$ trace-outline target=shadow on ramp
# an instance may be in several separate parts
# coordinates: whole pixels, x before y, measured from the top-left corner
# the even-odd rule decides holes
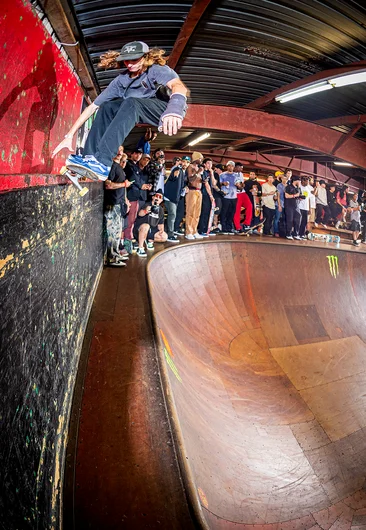
[[[366,260],[364,254],[321,248],[234,241],[186,245],[159,253],[149,264],[148,273],[157,335],[160,343],[160,362],[167,401],[170,409],[182,466],[191,500],[203,527],[219,529],[345,529],[366,524],[366,430]]]

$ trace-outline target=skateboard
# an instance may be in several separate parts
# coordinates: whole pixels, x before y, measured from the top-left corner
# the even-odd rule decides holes
[[[242,234],[248,236],[252,234],[253,234],[255,230],[257,230],[262,227],[263,227],[264,223],[265,223],[265,219],[258,224],[252,227],[251,227]]]
[[[211,201],[211,207],[210,214],[209,218],[208,227],[207,233],[210,233],[212,231],[212,227],[215,213],[218,209],[216,206],[215,200]]]
[[[89,169],[76,165],[72,164],[68,164],[62,167],[59,173],[67,176],[76,187],[79,191],[79,195],[82,197],[88,193],[88,188],[80,186],[79,179],[88,179],[96,181],[105,181],[109,177],[105,177],[98,174]]]
[[[327,234],[318,234],[310,232],[307,237],[310,240],[322,241],[330,243],[331,242],[336,243],[340,243],[340,236],[334,236]]]

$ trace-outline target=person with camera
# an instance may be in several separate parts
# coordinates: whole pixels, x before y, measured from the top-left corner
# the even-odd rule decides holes
[[[157,189],[161,189],[164,194],[165,176],[165,155],[163,149],[156,149],[153,153],[153,155],[147,168],[148,178],[148,182],[151,186],[151,190],[150,197],[154,194]]]
[[[139,210],[134,229],[138,243],[137,256],[142,257],[146,257],[145,242],[148,250],[154,250],[154,242],[162,243],[166,241],[168,236],[164,230],[164,211],[161,205],[163,198],[162,190],[160,189],[153,194],[151,202],[147,203]]]
[[[265,220],[263,228],[263,234],[267,236],[273,235],[271,234],[273,222],[276,211],[277,190],[274,184],[274,175],[270,173],[267,177],[267,181],[262,185],[262,198],[263,216]]]
[[[125,232],[124,246],[126,251],[130,254],[134,252],[132,243],[134,224],[139,210],[139,206],[141,199],[141,193],[151,190],[151,184],[146,183],[147,177],[145,173],[145,167],[141,167],[140,162],[142,155],[141,149],[136,149],[132,152],[131,156],[126,165],[125,171],[128,179],[131,183],[127,193],[127,197],[130,202],[130,206],[127,219],[127,226]]]
[[[186,215],[185,238],[189,240],[200,239],[204,238],[197,231],[201,211],[202,201],[202,177],[204,168],[202,164],[203,156],[200,152],[192,152],[192,161],[187,169],[187,177],[188,191],[186,195]]]
[[[292,176],[291,181],[285,188],[285,200],[286,222],[286,239],[291,240],[295,239],[300,240],[299,232],[301,216],[299,206],[300,200],[305,197],[301,194],[300,183],[300,177],[296,176]]]
[[[299,204],[299,207],[301,219],[300,220],[299,235],[301,239],[306,239],[306,232],[309,220],[310,214],[310,199],[313,191],[313,187],[309,183],[309,177],[306,175],[301,175],[301,181],[300,188],[301,192]]]
[[[179,239],[174,233],[174,229],[177,211],[177,206],[180,200],[183,189],[184,189],[185,171],[182,166],[182,159],[179,157],[174,157],[173,164],[170,174],[165,184],[164,195],[164,203],[167,214],[167,229],[168,237],[167,241],[173,243],[179,243]]]
[[[202,201],[201,212],[198,225],[198,232],[201,236],[206,237],[210,235],[216,235],[210,233],[211,228],[210,223],[211,212],[215,209],[215,201],[213,196],[212,185],[214,176],[212,166],[213,162],[211,158],[205,158],[203,161],[202,186]]]
[[[137,123],[149,123],[170,136],[176,134],[181,127],[187,108],[187,89],[176,72],[166,65],[167,58],[163,49],[154,48],[150,49],[148,45],[140,40],[125,44],[120,51],[109,51],[102,55],[98,66],[103,68],[124,69],[82,113],[53,152],[52,157],[65,148],[72,152],[73,137],[80,127],[98,110],[84,148],[83,156],[69,155],[68,162],[89,169],[106,178],[110,170],[111,160],[130,132]]]
[[[106,261],[107,265],[115,267],[125,267],[124,259],[128,259],[128,255],[120,253],[119,249],[124,217],[127,213],[127,200],[126,193],[127,189],[132,183],[126,179],[126,175],[124,170],[127,160],[127,156],[123,151],[123,146],[120,146],[119,150],[113,161],[108,179],[104,183],[104,226],[106,237]]]

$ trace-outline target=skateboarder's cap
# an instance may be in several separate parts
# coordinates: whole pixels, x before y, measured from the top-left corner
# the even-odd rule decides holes
[[[214,166],[216,169],[220,169],[222,171],[226,170],[225,169],[224,165],[222,164],[217,164]]]
[[[122,47],[120,55],[115,59],[118,61],[123,61],[134,60],[140,58],[149,52],[149,46],[145,43],[141,41],[134,41],[126,44]]]
[[[148,153],[144,153],[142,157],[143,158],[147,158],[151,159],[151,157]]]

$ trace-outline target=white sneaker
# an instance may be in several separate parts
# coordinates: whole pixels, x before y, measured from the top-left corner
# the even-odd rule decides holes
[[[291,240],[293,240],[293,237],[291,236],[286,236],[286,239]]]
[[[297,240],[301,240],[302,238],[299,236],[293,236],[293,239]]]
[[[194,240],[195,238],[195,236],[191,234],[189,234],[184,237],[189,240]]]
[[[314,227],[318,228],[319,226],[319,224],[315,222],[314,223]]]
[[[205,237],[199,234],[200,233],[195,233],[194,235],[194,239],[202,239]]]
[[[327,225],[323,223],[321,223],[322,226],[327,229]]]

